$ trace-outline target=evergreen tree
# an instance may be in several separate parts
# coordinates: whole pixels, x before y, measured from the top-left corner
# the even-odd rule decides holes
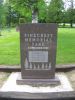
[[[75,23],[75,10],[74,6],[75,6],[74,2],[75,2],[74,0],[67,0],[68,3],[69,1],[69,7],[67,11],[67,12],[68,17],[67,15],[68,22],[70,23],[71,29],[73,27],[73,23]]]
[[[64,7],[64,5],[63,0],[51,0],[51,1],[48,8],[48,14],[47,21],[50,22],[56,22],[57,23],[62,22],[63,13]]]
[[[2,21],[3,9],[3,0],[0,0],[0,35],[1,37],[1,33]]]

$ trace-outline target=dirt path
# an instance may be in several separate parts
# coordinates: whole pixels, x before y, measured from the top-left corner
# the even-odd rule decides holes
[[[10,74],[11,73],[0,72],[0,88],[6,80]]]
[[[69,72],[66,72],[66,74],[74,90],[75,90],[75,70],[73,70]]]

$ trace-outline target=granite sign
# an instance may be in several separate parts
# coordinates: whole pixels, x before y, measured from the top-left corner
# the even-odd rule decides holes
[[[21,55],[21,73],[22,79],[33,79],[31,80],[38,79],[36,80],[43,79],[54,79],[55,77],[55,71],[56,57],[56,53],[57,37],[57,24],[47,24],[49,23],[45,24],[39,23],[35,24],[37,23],[33,23],[31,24],[22,24],[20,27],[20,39]]]

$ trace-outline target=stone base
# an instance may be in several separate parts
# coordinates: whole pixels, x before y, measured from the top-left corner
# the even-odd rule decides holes
[[[17,71],[16,73],[12,73],[7,80],[3,86],[0,90],[2,92],[18,92],[33,93],[45,93],[58,92],[73,91],[72,86],[71,88],[70,81],[69,83],[67,76],[66,78],[65,74],[56,74],[56,75],[59,79],[60,80],[60,84],[58,85],[53,85],[53,86],[49,84],[47,86],[46,84],[42,85],[43,84],[35,86],[35,83],[34,86],[30,85],[18,85],[16,82],[17,79],[19,74]]]
[[[59,85],[60,83],[59,77],[57,76],[56,75],[54,79],[22,79],[21,74],[20,72],[18,75],[18,77],[16,81],[18,85],[27,85],[25,84],[30,85],[37,85],[35,84],[39,85],[43,84],[44,85],[49,85],[50,84],[55,85]]]

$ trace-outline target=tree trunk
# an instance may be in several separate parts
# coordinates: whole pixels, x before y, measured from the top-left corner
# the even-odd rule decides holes
[[[0,35],[1,37],[1,33],[0,31]]]
[[[65,27],[65,21],[63,24],[63,27]]]
[[[1,24],[0,27],[0,36],[2,36],[1,33]]]
[[[70,27],[73,28],[73,24],[71,20],[70,25]]]

